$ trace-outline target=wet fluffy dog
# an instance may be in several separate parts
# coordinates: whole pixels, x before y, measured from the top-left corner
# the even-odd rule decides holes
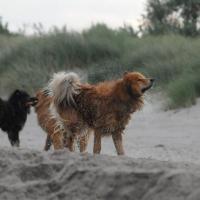
[[[48,86],[53,90],[53,110],[57,112],[58,116],[58,119],[65,129],[70,131],[73,134],[83,134],[88,129],[92,129],[94,132],[94,144],[93,153],[100,153],[101,149],[101,137],[111,135],[118,154],[119,155],[124,155],[124,150],[122,142],[122,134],[129,121],[131,114],[140,109],[143,104],[143,93],[150,88],[155,80],[148,78],[137,72],[126,72],[121,79],[99,83],[95,85],[81,84],[76,74],[70,73],[56,73]]]
[[[51,94],[51,91],[47,88],[44,89],[39,91],[36,94],[38,101],[37,105],[35,107],[35,111],[37,115],[38,122],[41,127],[47,134],[46,143],[44,149],[44,150],[48,151],[50,149],[52,142],[55,150],[62,149],[65,147],[69,148],[70,151],[75,151],[75,147],[74,145],[76,140],[78,139],[79,147],[80,151],[82,152],[86,151],[89,134],[86,134],[82,137],[77,138],[76,135],[69,134],[69,130],[64,129],[64,125],[63,127],[61,123],[59,123],[59,119],[60,119],[56,113],[52,108],[53,98]],[[69,110],[67,117],[72,120],[74,115],[73,116],[74,109],[71,109],[71,113]]]
[[[0,99],[0,128],[8,134],[8,138],[12,146],[19,146],[20,142],[19,137],[19,133],[22,129],[25,123],[27,118],[27,114],[30,113],[30,107],[31,105],[35,105],[37,103],[37,99],[33,97],[31,98],[28,93],[25,92],[20,90],[15,90],[11,95],[7,101]]]

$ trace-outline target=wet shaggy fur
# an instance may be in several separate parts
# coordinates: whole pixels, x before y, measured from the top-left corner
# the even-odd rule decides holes
[[[60,121],[60,117],[55,113],[52,107],[53,103],[53,98],[50,90],[46,89],[45,89],[38,91],[36,94],[38,101],[37,105],[35,107],[35,111],[37,115],[38,122],[40,126],[47,134],[46,142],[45,145],[44,150],[47,151],[49,150],[53,142],[53,145],[55,150],[62,149],[65,147],[69,148],[70,151],[75,151],[74,143],[77,138],[69,133],[69,130],[65,130],[64,127]],[[85,151],[87,146],[88,137],[86,136],[79,138],[79,147],[81,152]],[[73,114],[70,111],[68,117],[73,118]],[[55,83],[58,84],[58,82]]]
[[[27,114],[31,113],[30,112],[30,107],[31,105],[35,105],[37,103],[37,99],[33,97],[31,98],[27,92],[19,90],[15,90],[11,95],[6,101],[1,99],[0,100],[0,128],[5,132],[8,134],[8,138],[12,146],[19,146],[20,142],[19,137],[19,133],[22,129],[27,119]]]
[[[64,130],[57,128],[56,118],[52,117],[50,110],[51,103],[52,101],[52,97],[49,93],[48,89],[46,90],[41,90],[36,93],[36,98],[37,96],[38,101],[37,105],[35,107],[35,111],[37,115],[37,117],[38,123],[43,130],[47,133],[47,136],[45,145],[44,150],[47,151],[50,149],[52,143],[52,141],[54,145],[54,149],[62,149],[63,147],[62,143],[63,137],[62,139],[63,131]]]
[[[94,131],[94,144],[93,153],[100,153],[101,149],[101,137],[111,135],[118,154],[119,155],[124,155],[124,150],[122,140],[122,134],[124,130],[130,119],[132,113],[133,113],[140,109],[143,105],[143,96],[144,92],[150,88],[153,83],[153,79],[146,78],[142,74],[135,72],[130,72],[124,74],[122,78],[117,80],[102,82],[98,84],[94,85],[86,84],[81,84],[77,82],[77,86],[75,92],[72,96],[75,103],[75,105],[72,105],[67,98],[59,99],[57,102],[58,96],[57,98],[56,93],[57,92],[53,93],[54,99],[54,105],[59,115],[63,120],[65,124],[66,129],[70,129],[71,132],[81,132],[86,129],[90,129]],[[69,87],[69,83],[65,81],[61,81],[62,77],[56,76],[62,84],[58,85],[53,88],[56,91],[63,90],[64,86]],[[75,120],[69,120],[64,117],[70,116],[69,110],[73,108],[76,112],[72,113],[77,116],[72,118]],[[73,86],[76,84],[74,80]],[[66,76],[64,79],[66,80]]]

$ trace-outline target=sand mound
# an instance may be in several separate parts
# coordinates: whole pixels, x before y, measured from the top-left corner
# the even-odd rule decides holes
[[[98,156],[94,156],[90,154],[86,154],[82,155],[65,151],[51,152],[47,153],[31,150],[1,149],[0,154],[0,200],[9,199],[9,200],[18,199],[22,200],[27,199],[53,199],[51,200],[60,199],[81,200],[110,199],[119,200],[123,199],[152,200],[160,200],[187,199],[192,200],[200,198],[200,166],[192,164],[176,163],[172,163],[147,159],[135,159],[124,157],[115,157],[102,155]]]

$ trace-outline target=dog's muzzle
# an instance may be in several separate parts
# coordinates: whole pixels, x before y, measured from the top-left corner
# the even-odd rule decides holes
[[[155,79],[151,78],[150,81],[150,82],[149,86],[146,87],[142,89],[142,93],[143,93],[152,87],[154,82],[155,82]]]
[[[38,103],[38,99],[35,97],[31,97],[31,99],[30,97],[26,103],[26,106],[34,106]]]

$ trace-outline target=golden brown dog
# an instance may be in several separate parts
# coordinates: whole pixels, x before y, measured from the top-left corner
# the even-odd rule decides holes
[[[35,110],[37,114],[38,122],[39,124],[42,128],[47,134],[46,144],[45,145],[44,150],[49,150],[52,142],[55,150],[62,149],[65,147],[69,148],[70,151],[75,151],[74,142],[76,138],[72,135],[69,136],[61,126],[57,123],[57,119],[51,111],[50,106],[51,108],[52,101],[53,99],[48,90],[41,90],[37,92],[36,96],[38,100],[38,102],[36,106],[35,105]],[[79,147],[81,152],[83,152],[86,150],[88,137],[81,137],[83,138],[79,138]],[[72,112],[69,112],[69,116],[73,118]]]
[[[99,83],[95,85],[82,84],[77,80],[79,79],[77,75],[73,73],[68,73],[62,72],[54,75],[54,76],[49,85],[53,93],[53,110],[56,111],[65,130],[69,130],[73,134],[77,134],[81,135],[89,129],[94,130],[94,144],[93,153],[100,153],[101,149],[101,137],[111,135],[118,155],[124,155],[124,150],[122,140],[122,134],[129,121],[131,114],[140,109],[143,104],[143,95],[145,91],[152,87],[154,80],[146,77],[140,73],[134,72],[125,73],[121,79]],[[73,116],[70,120],[69,110],[73,109]]]

